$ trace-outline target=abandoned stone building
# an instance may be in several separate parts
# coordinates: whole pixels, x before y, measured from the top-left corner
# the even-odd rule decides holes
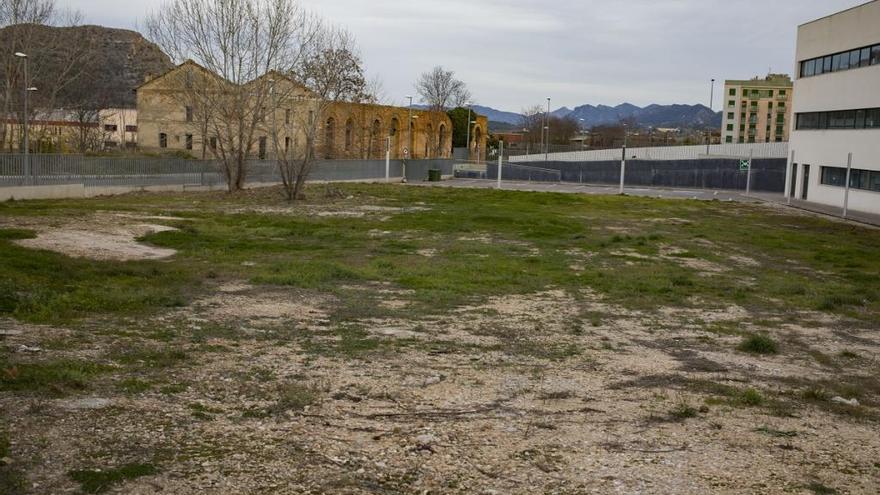
[[[273,94],[263,102],[254,104],[263,106],[250,156],[256,159],[274,159],[277,150],[299,155],[305,152],[309,135],[307,131],[316,114],[320,120],[314,131],[317,159],[384,159],[388,145],[392,159],[452,158],[452,123],[446,113],[373,104],[338,102],[319,104],[308,89],[287,77],[277,73],[265,75],[247,84],[270,80]],[[149,79],[137,89],[138,129],[138,147],[147,152],[185,152],[197,158],[211,159],[217,151],[218,137],[212,133],[196,103],[189,103],[186,88],[196,84],[213,84],[220,88],[229,84],[192,61],[187,61],[165,73]],[[471,158],[477,160],[485,158],[488,123],[486,117],[476,117],[471,125]]]

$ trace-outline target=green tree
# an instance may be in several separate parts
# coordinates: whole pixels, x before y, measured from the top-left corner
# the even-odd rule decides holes
[[[467,147],[468,123],[468,116],[469,112],[467,108],[459,107],[448,111],[447,114],[452,122],[452,138],[453,146],[457,148],[463,147]],[[475,120],[478,116],[475,112],[471,111],[471,121]]]

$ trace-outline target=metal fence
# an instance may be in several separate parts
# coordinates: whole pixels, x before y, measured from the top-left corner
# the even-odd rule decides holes
[[[141,187],[170,185],[193,186],[221,186],[225,184],[225,177],[218,163],[211,161],[176,158],[132,157],[94,157],[75,155],[58,155],[38,154],[25,156],[17,155],[0,155],[0,187],[68,185],[81,184],[87,187]],[[329,181],[381,180],[386,177],[386,162],[382,160],[319,160],[315,163],[308,180]],[[425,180],[429,169],[439,169],[443,175],[451,175],[453,170],[453,160],[436,159],[432,160],[411,160],[406,163],[406,176],[408,180]],[[247,183],[279,183],[281,179],[276,161],[249,161],[247,172]],[[392,160],[388,165],[388,175],[393,178],[401,178],[404,172],[404,161]]]
[[[518,164],[516,163],[504,162],[502,166],[502,180],[537,182],[562,182],[562,172],[558,169]],[[455,163],[454,170],[455,178],[484,179],[498,180],[498,162],[460,162]]]
[[[626,156],[628,160],[634,159],[643,160],[691,160],[711,158],[747,158],[751,157],[756,159],[773,158],[788,158],[789,144],[785,142],[775,143],[722,144],[709,146],[708,153],[706,145],[632,148],[626,148]],[[580,162],[621,160],[623,156],[622,148],[564,152],[534,154],[510,157],[510,162]]]

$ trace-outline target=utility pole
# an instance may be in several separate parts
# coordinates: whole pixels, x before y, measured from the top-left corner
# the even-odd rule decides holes
[[[547,115],[546,124],[547,142],[547,146],[545,152],[545,162],[549,162],[550,140],[550,112],[551,98],[547,96]]]
[[[711,79],[710,100],[710,106],[709,104],[710,112],[710,121],[707,132],[707,143],[706,152],[707,158],[710,154],[711,136],[711,122],[714,115],[713,105],[714,103],[714,90],[715,78]]]

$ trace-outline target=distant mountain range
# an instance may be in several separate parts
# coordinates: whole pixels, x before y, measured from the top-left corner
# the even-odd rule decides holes
[[[571,109],[564,107],[551,111],[552,115],[560,118],[569,117],[579,120],[583,119],[582,126],[591,127],[601,125],[616,124],[623,120],[634,120],[637,125],[645,127],[669,127],[692,128],[720,127],[722,122],[722,112],[713,112],[704,105],[684,105],[680,104],[664,105],[651,104],[645,107],[625,103],[614,107],[603,105],[584,105]],[[522,123],[522,114],[502,111],[482,106],[473,106],[475,111],[488,117],[491,128],[499,130],[516,128]]]

